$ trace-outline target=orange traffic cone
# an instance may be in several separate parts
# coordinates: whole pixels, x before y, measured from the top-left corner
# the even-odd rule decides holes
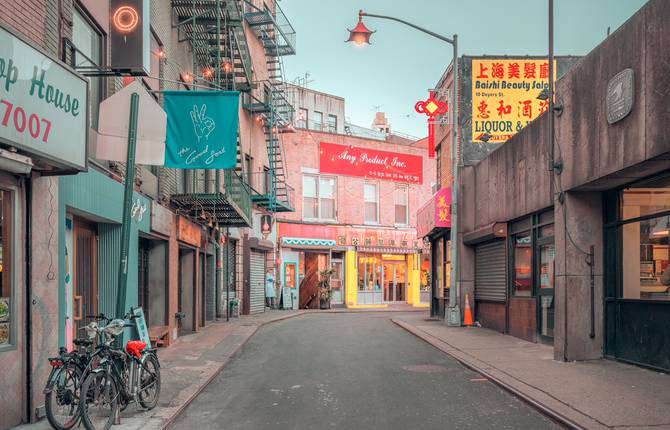
[[[473,313],[470,305],[469,298],[469,294],[465,294],[465,308],[463,325],[466,326],[473,326],[474,324]]]

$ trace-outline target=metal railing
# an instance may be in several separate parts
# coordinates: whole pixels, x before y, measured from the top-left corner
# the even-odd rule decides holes
[[[234,170],[230,169],[228,170],[224,170],[224,179],[223,183],[225,194],[227,195],[230,202],[236,205],[240,212],[241,212],[249,219],[251,219],[252,210],[251,189],[243,179]]]

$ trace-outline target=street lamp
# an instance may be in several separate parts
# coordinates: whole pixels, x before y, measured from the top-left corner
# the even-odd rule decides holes
[[[345,42],[352,42],[359,46],[370,44],[370,36],[375,32],[370,30],[363,24],[363,16],[390,20],[399,22],[448,43],[453,46],[453,60],[452,64],[453,80],[452,103],[451,107],[452,115],[452,135],[453,139],[451,147],[453,180],[452,189],[451,222],[451,259],[449,304],[447,320],[449,325],[461,325],[461,314],[457,294],[458,283],[456,277],[458,247],[457,243],[458,235],[458,172],[459,160],[457,123],[458,119],[458,37],[455,33],[451,38],[436,33],[401,19],[389,16],[372,14],[359,10],[359,21],[353,30],[348,30],[350,34],[349,39]]]

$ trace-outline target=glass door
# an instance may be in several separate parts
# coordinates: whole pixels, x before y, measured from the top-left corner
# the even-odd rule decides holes
[[[553,237],[539,238],[537,243],[538,285],[537,291],[538,301],[538,334],[541,340],[553,342],[554,334],[554,317],[555,313],[554,298],[555,266],[555,247]]]
[[[397,302],[405,300],[406,276],[406,266],[403,264],[395,262],[383,262],[383,275],[384,297],[384,302]]]
[[[344,291],[343,290],[343,264],[342,260],[332,260],[331,266],[334,272],[330,279],[331,283],[332,294],[331,301],[332,304],[343,304]]]

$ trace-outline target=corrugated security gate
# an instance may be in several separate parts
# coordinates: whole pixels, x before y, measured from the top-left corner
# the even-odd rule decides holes
[[[498,240],[477,245],[475,249],[475,299],[480,300],[500,302],[505,302],[506,298],[506,263],[505,240]]]
[[[265,308],[265,253],[253,251],[251,251],[250,256],[250,314],[254,314],[264,312]]]

